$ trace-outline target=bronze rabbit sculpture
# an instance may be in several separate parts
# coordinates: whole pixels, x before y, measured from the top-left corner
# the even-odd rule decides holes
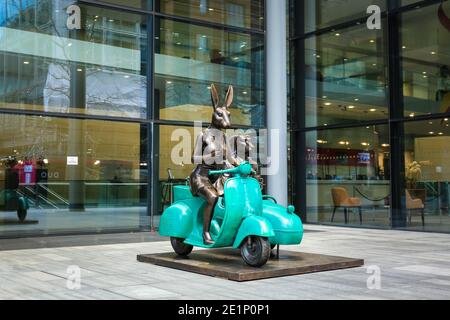
[[[211,86],[211,96],[213,111],[211,125],[197,137],[193,154],[193,161],[197,166],[190,175],[190,185],[191,193],[195,196],[200,196],[206,200],[203,217],[203,240],[206,245],[215,243],[212,239],[209,231],[215,206],[219,197],[223,194],[223,176],[209,176],[209,170],[221,170],[227,168],[227,165],[237,166],[239,164],[232,153],[227,151],[227,142],[224,130],[230,128],[231,124],[231,118],[228,109],[232,103],[233,99],[233,87],[229,86],[224,102],[220,104],[217,91],[213,83]]]

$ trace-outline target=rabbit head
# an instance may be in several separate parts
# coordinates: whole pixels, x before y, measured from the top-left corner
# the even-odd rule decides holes
[[[227,108],[232,104],[233,98],[233,87],[230,85],[223,104],[220,104],[219,97],[215,86],[212,83],[211,88],[211,97],[213,109],[213,113],[211,122],[214,127],[220,129],[228,129],[231,125],[231,118],[230,113]]]

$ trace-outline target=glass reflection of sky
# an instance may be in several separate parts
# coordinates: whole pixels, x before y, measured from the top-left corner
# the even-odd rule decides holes
[[[0,3],[0,26],[5,26],[8,20],[13,19],[18,15],[21,10],[23,11],[32,6],[35,6],[36,2],[36,0],[7,0]]]

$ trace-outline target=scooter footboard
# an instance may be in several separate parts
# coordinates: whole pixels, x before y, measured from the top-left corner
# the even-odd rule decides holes
[[[252,215],[245,218],[240,227],[237,235],[234,242],[233,247],[235,248],[239,248],[242,242],[246,237],[251,236],[257,236],[269,238],[274,237],[275,235],[273,228],[268,220],[260,216]]]

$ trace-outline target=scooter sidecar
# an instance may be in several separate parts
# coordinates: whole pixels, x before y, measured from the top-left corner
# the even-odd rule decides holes
[[[294,206],[290,205],[287,208],[276,203],[276,200],[270,196],[263,196],[263,211],[262,216],[270,222],[273,228],[275,235],[274,237],[269,238],[272,248],[277,245],[295,245],[301,243],[303,236],[303,225],[299,216],[295,212]]]

